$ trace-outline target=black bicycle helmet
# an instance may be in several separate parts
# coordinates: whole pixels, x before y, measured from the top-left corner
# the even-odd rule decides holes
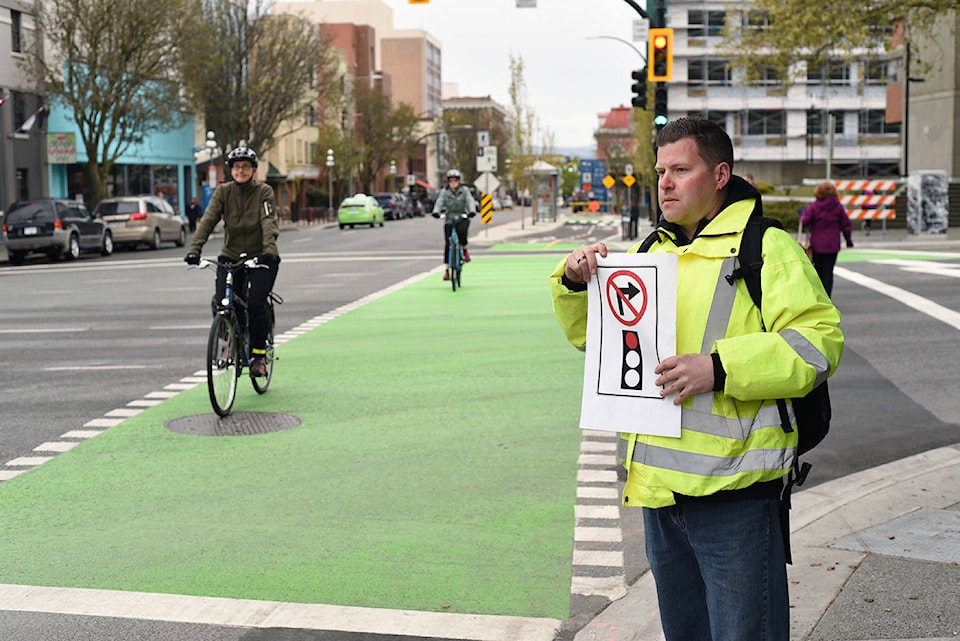
[[[251,149],[245,146],[239,146],[230,151],[227,155],[227,163],[231,168],[235,162],[243,160],[249,161],[255,169],[258,167],[258,158],[256,153]]]
[[[447,172],[446,177],[447,179],[454,178],[458,179],[459,181],[462,177],[460,171],[456,169],[452,169]]]

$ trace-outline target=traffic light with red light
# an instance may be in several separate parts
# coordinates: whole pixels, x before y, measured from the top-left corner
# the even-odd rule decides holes
[[[649,30],[648,63],[648,80],[656,82],[667,82],[672,80],[673,50],[674,29],[670,28],[655,28]]]
[[[632,102],[633,107],[642,109],[646,109],[647,101],[647,68],[632,71],[631,76],[633,83],[631,87],[633,94]]]

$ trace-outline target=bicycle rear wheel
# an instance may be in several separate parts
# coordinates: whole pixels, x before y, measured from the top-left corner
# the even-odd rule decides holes
[[[266,370],[265,375],[261,377],[250,376],[253,387],[258,394],[262,394],[266,392],[271,382],[275,357],[274,348],[274,335],[273,331],[275,318],[273,305],[268,303],[267,310],[269,325],[268,334],[266,340],[266,352],[264,358],[264,362]]]
[[[236,326],[227,315],[222,313],[215,316],[209,333],[207,352],[207,380],[209,396],[213,409],[219,416],[224,417],[230,413],[235,399],[240,368],[240,340],[236,332]]]

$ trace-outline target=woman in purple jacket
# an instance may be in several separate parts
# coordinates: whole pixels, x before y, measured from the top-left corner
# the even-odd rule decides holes
[[[850,219],[839,200],[836,188],[831,181],[823,181],[815,187],[814,195],[816,200],[807,207],[801,218],[801,224],[808,230],[810,244],[813,254],[812,261],[817,272],[828,295],[832,294],[834,268],[840,248],[840,233],[845,237],[847,247],[853,247]]]

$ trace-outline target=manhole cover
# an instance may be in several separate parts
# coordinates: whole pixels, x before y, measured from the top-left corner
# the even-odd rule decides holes
[[[295,428],[302,424],[302,419],[296,416],[282,413],[250,412],[237,412],[222,418],[214,414],[197,415],[180,418],[167,422],[165,427],[173,432],[190,435],[209,436],[244,436],[276,432]]]

